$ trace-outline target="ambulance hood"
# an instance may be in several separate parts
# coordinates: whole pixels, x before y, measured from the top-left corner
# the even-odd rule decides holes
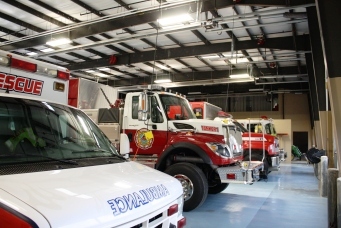
[[[168,175],[143,165],[133,162],[125,162],[123,163],[76,168],[20,174],[0,176],[0,199],[7,199],[5,204],[30,218],[38,224],[37,221],[47,220],[51,227],[112,227],[121,225],[128,221],[132,221],[145,216],[149,213],[168,205],[182,195],[182,188],[179,181]],[[32,213],[35,214],[32,218]]]

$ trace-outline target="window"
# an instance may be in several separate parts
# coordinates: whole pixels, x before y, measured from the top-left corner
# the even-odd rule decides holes
[[[58,104],[24,99],[5,97],[0,97],[0,123],[1,127],[0,136],[0,145],[1,149],[0,158],[0,164],[26,163],[29,162],[48,161],[52,158],[57,159],[75,159],[101,157],[110,157],[113,153],[118,154],[116,150],[111,144],[109,140],[104,134],[90,119],[86,114],[79,110]]]

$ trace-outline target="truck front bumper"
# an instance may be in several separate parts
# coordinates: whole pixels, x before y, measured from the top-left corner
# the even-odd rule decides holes
[[[244,162],[244,164],[248,164],[247,165],[243,167],[239,166],[235,166],[221,167],[217,168],[216,170],[220,177],[221,183],[236,183],[251,184],[255,181],[259,180],[259,174],[263,167],[263,163],[259,161],[252,161],[250,162]]]
[[[279,171],[280,169],[280,161],[281,163],[280,156],[279,155],[271,157],[271,162],[272,166],[270,168],[269,166],[269,171]]]

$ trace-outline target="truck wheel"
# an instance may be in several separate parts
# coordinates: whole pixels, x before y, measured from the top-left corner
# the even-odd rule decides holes
[[[220,193],[225,190],[228,186],[228,183],[222,183],[218,184],[214,186],[210,186],[208,189],[208,193],[211,194],[216,194]]]
[[[165,170],[165,174],[166,173],[174,177],[179,180],[182,185],[183,189],[184,202],[184,206],[183,211],[190,211],[200,206],[205,200],[207,196],[208,192],[208,184],[205,176],[201,169],[194,165],[189,163],[178,163],[173,165],[172,165]]]
[[[267,179],[267,177],[269,173],[268,168],[269,170],[269,164],[266,158],[265,158],[263,162],[264,167],[264,171],[261,171],[260,173],[260,177],[264,179]],[[263,156],[261,155],[257,155],[257,154],[255,155],[251,155],[251,161],[262,161]],[[249,157],[248,155],[244,157],[244,161],[249,161]]]

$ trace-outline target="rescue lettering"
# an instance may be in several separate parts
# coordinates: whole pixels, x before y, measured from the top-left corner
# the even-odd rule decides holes
[[[3,74],[5,73],[0,73],[0,89],[3,90],[13,91],[21,93],[31,94],[40,96],[42,92],[44,82],[39,80],[32,79],[20,76],[11,75]]]
[[[108,202],[110,206],[114,216],[116,216],[126,212],[129,210],[132,210],[139,207],[149,203],[149,202],[165,197],[170,194],[168,190],[165,186],[161,184],[162,185],[157,185],[149,188],[143,189],[137,192],[135,192],[106,201]]]
[[[206,126],[201,126],[202,130],[204,131],[219,132],[219,131],[218,127]]]

